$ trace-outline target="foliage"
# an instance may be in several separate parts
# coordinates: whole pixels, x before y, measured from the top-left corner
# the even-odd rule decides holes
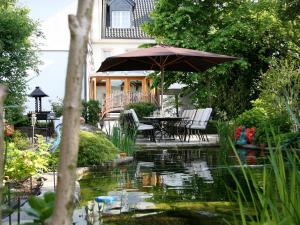
[[[127,109],[125,110],[134,109],[138,117],[141,118],[148,116],[157,108],[155,105],[155,104],[148,102],[138,102],[136,103],[130,103],[123,108]]]
[[[56,117],[61,117],[63,113],[63,100],[61,99],[56,100],[58,101],[50,101],[52,109],[52,110],[55,114]]]
[[[37,37],[41,35],[37,30],[37,23],[29,18],[29,11],[28,9],[16,6],[15,1],[0,1],[0,83],[6,85],[8,88],[8,95],[5,101],[5,106],[9,106],[6,110],[6,118],[10,123],[18,120],[23,110],[22,106],[27,94],[27,74],[28,70],[32,70],[38,73],[37,63],[38,65],[38,51],[33,41],[33,37]]]
[[[38,136],[38,145],[36,149],[21,150],[17,148],[15,143],[8,143],[7,158],[5,168],[5,175],[10,177],[10,179],[17,180],[21,180],[33,175],[47,171],[49,153],[48,152],[49,144],[46,144],[44,139],[40,136]]]
[[[279,134],[277,138],[282,141],[280,142],[282,148],[290,148],[299,149],[300,147],[300,132],[291,132],[293,133],[289,133]]]
[[[85,119],[85,122],[88,124],[92,125],[96,125],[99,120],[99,114],[101,110],[99,101],[97,100],[91,100],[87,102],[85,101],[82,102],[83,107],[82,111],[82,115]]]
[[[220,155],[221,155],[218,159],[222,162],[219,164],[224,165],[226,165],[228,161],[229,157],[229,155],[228,154],[231,149],[231,146],[229,141],[227,140],[233,140],[235,136],[235,125],[233,122],[223,121],[218,121],[217,127],[219,139],[220,149]]]
[[[117,126],[116,126],[114,127],[113,127],[111,139],[112,143],[120,150],[127,153],[127,155],[133,155],[135,139],[136,139],[137,130],[130,130],[128,127],[124,128],[126,127],[121,128]]]
[[[55,193],[51,192],[45,192],[42,198],[40,197],[33,196],[28,199],[28,201],[30,208],[24,210],[30,216],[34,218],[33,222],[27,223],[22,224],[25,225],[44,225],[46,220],[52,215],[54,209],[55,203]]]
[[[78,166],[86,166],[99,165],[104,162],[110,160],[112,160],[115,156],[117,152],[117,148],[107,139],[103,133],[94,133],[85,131],[81,131],[80,134],[79,152],[78,155]]]
[[[57,169],[59,158],[59,148],[57,148],[54,152],[50,152],[49,154],[48,161],[48,170],[53,171],[53,170],[56,171]]]
[[[260,88],[261,92],[259,98],[255,103],[256,107],[258,105],[266,110],[269,115],[274,117],[274,114],[283,113],[287,113],[287,105],[295,116],[298,121],[300,118],[300,104],[299,100],[300,86],[300,58],[290,58],[285,60],[273,60],[268,71],[262,75],[262,79],[260,83]]]
[[[31,126],[31,122],[28,116],[26,115],[21,115],[14,121],[11,122],[13,123],[15,127],[30,126]]]
[[[250,110],[246,111],[237,117],[236,122],[237,125],[243,125],[249,128],[253,127],[257,127],[261,125],[265,126],[266,125],[267,115],[264,109],[262,108],[255,107]]]
[[[241,220],[235,223],[245,225],[250,223],[254,225],[264,224],[268,225],[279,224],[289,224],[293,225],[300,224],[300,185],[299,187],[300,179],[298,168],[300,161],[296,151],[286,151],[284,154],[277,141],[276,150],[269,149],[270,155],[268,158],[270,165],[265,165],[263,169],[263,176],[261,181],[257,179],[252,168],[242,167],[242,162],[238,159],[244,177],[247,183],[247,188],[241,188],[240,181],[230,169],[230,171],[238,188],[233,194],[239,205]],[[246,190],[250,192],[251,197],[249,202],[245,194]],[[235,150],[236,157],[239,158],[237,153]]]
[[[255,136],[256,142],[262,142],[266,143],[267,139],[267,134],[271,135],[271,127],[274,134],[287,133],[292,130],[292,125],[294,122],[294,128],[298,127],[295,121],[299,121],[300,115],[299,95],[300,91],[300,70],[299,63],[294,60],[290,59],[289,62],[286,60],[273,60],[269,70],[262,75],[262,79],[260,82],[260,88],[261,92],[258,99],[253,102],[253,109],[246,111],[236,118],[237,125],[244,125],[247,127],[256,127],[256,132]]]
[[[19,131],[17,130],[15,130],[10,140],[10,142],[14,143],[15,147],[20,150],[24,150],[29,148],[30,144],[30,142],[26,136]]]
[[[251,108],[251,100],[257,99],[260,91],[257,83],[261,78],[261,73],[267,70],[271,58],[284,58],[289,53],[295,54],[300,52],[299,35],[299,15],[283,20],[281,16],[286,8],[284,2],[289,0],[275,1],[271,0],[255,1],[219,1],[161,0],[157,0],[149,22],[142,27],[147,33],[156,38],[156,42],[181,47],[237,56],[239,60],[213,68],[202,74],[194,73],[166,73],[166,84],[178,81],[189,85],[187,92],[191,93],[196,107],[211,106],[222,116],[230,119]],[[293,11],[293,6],[288,8]]]
[[[248,110],[243,113],[237,117],[235,121],[236,127],[244,125],[245,126],[249,128],[254,127],[255,127],[255,142],[258,143],[267,143],[267,135],[271,135],[273,131],[276,134],[290,132],[291,126],[287,112],[280,112],[272,113],[272,115],[269,115],[266,110],[261,107],[254,107],[250,110]]]

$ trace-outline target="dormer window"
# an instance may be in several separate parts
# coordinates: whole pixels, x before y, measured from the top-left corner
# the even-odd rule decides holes
[[[131,20],[130,11],[112,11],[111,18],[111,27],[114,28],[130,28],[131,26]]]
[[[106,24],[108,27],[117,28],[132,28],[133,12],[135,4],[133,0],[109,0],[107,4],[107,13],[106,20],[107,18]]]

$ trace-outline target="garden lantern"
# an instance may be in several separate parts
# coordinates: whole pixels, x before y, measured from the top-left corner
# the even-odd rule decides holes
[[[48,97],[48,95],[43,92],[40,88],[41,87],[36,87],[34,91],[28,96],[31,97],[35,98],[35,112],[42,112],[42,98],[44,97]]]
[[[31,119],[32,131],[32,144],[34,144],[34,133],[35,125],[37,120],[36,113],[33,112],[31,115]]]

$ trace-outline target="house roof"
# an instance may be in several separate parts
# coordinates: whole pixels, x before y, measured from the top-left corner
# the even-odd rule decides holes
[[[154,0],[133,0],[131,1],[135,3],[135,5],[133,9],[133,27],[131,28],[116,28],[106,27],[105,25],[104,34],[104,38],[113,39],[150,39],[151,37],[143,32],[142,33],[141,26],[142,24],[149,19],[149,13],[153,10]],[[105,5],[103,6],[106,7],[107,1],[103,1]]]

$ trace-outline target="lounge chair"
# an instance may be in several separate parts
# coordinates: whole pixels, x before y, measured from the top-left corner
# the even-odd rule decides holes
[[[177,133],[181,141],[186,141],[187,133],[188,132],[187,127],[191,125],[193,121],[197,111],[196,109],[193,109],[189,110],[184,110],[181,116],[181,117],[185,118],[184,119],[180,121],[177,125]]]
[[[206,133],[204,131],[206,130],[208,122],[212,112],[212,108],[207,108],[203,109],[198,109],[194,119],[192,123],[189,125],[187,127],[189,138],[188,140],[190,140],[190,136],[193,134],[199,135],[198,136],[200,141],[200,139],[201,139],[208,142],[209,140]]]
[[[142,132],[144,134],[149,136],[151,141],[155,141],[154,129],[153,125],[152,125],[141,123],[140,122],[136,113],[133,108],[128,110],[129,119],[133,124],[133,125],[138,132]]]

